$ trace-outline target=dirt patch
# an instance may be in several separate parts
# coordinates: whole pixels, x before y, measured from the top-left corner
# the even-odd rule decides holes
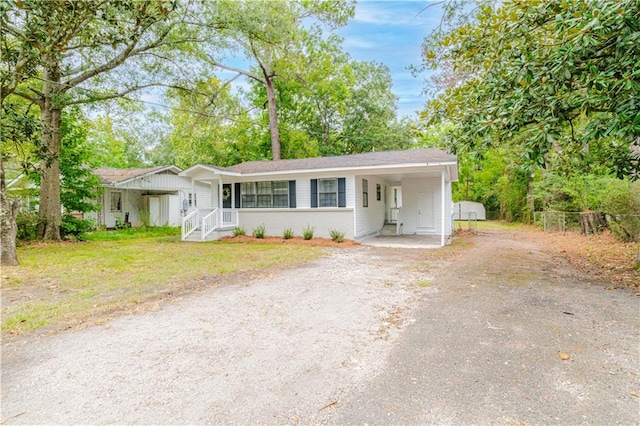
[[[640,249],[640,243],[622,242],[608,232],[600,235],[586,236],[568,232],[566,233],[537,233],[537,238],[556,253],[567,259],[570,263],[584,273],[610,282],[615,287],[627,287],[640,288],[640,268],[637,264],[638,253]]]

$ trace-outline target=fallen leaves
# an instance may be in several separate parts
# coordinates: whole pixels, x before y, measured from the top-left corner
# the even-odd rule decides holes
[[[558,355],[560,359],[565,360],[570,360],[571,358],[571,356],[569,354],[561,352],[558,352]]]

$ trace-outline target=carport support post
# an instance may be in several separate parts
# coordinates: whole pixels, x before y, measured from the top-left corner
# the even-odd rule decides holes
[[[446,220],[445,216],[446,212],[445,203],[446,205],[445,188],[445,170],[442,170],[441,175],[441,247],[445,247],[445,228]]]

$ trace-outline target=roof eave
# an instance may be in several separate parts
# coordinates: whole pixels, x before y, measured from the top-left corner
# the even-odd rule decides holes
[[[398,169],[407,168],[405,169],[430,167],[457,166],[457,161],[448,161],[446,162],[410,163],[377,165],[340,167],[318,168],[281,170],[277,171],[255,172],[244,172],[234,175],[237,176],[245,176],[249,177],[254,176],[267,176],[285,174],[297,174],[320,173],[340,172],[351,171],[357,172],[367,170],[377,170]]]

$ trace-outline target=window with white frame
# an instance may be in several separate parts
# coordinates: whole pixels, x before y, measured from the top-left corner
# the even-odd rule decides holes
[[[122,193],[118,191],[112,191],[110,194],[110,211],[113,212],[121,212],[122,210]]]
[[[338,207],[338,178],[330,178],[328,179],[318,179],[318,207]]]
[[[290,208],[290,181],[262,181],[260,182],[245,182],[241,184],[241,208]]]

